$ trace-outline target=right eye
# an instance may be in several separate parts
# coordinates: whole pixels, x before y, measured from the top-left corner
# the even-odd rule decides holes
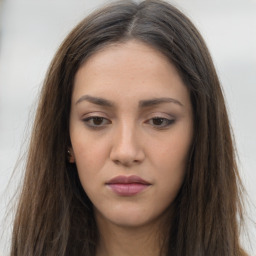
[[[93,128],[100,128],[105,126],[106,125],[112,123],[109,120],[103,117],[97,116],[93,116],[83,119],[83,121],[88,127]]]

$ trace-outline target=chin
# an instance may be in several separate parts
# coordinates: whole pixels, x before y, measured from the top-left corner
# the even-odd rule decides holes
[[[108,212],[106,214],[98,213],[96,217],[99,221],[99,217],[103,222],[108,222],[115,225],[119,227],[128,228],[136,228],[146,226],[150,226],[161,219],[161,217],[157,214],[151,213],[151,215],[149,211],[136,210],[134,208],[130,210],[126,208],[127,209],[122,209],[122,211]]]
[[[143,226],[150,222],[151,221],[144,218],[141,218],[141,216],[119,216],[121,217],[112,220],[112,223],[120,227],[131,228],[135,228]]]

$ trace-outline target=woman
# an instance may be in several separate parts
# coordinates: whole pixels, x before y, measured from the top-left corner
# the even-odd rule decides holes
[[[31,140],[24,183],[14,225],[11,255],[183,255],[245,255],[239,244],[239,223],[243,220],[240,196],[240,183],[227,113],[220,85],[210,56],[202,38],[189,19],[171,5],[157,0],[149,0],[137,4],[130,1],[118,2],[95,12],[81,22],[68,36],[59,49],[50,66],[42,91]]]

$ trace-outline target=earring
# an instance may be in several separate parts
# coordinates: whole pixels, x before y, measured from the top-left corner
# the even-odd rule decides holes
[[[67,151],[68,159],[68,161],[71,163],[75,163],[75,159],[73,155],[73,154],[69,148]]]

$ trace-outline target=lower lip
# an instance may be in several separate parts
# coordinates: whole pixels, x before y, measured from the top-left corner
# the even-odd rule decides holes
[[[149,185],[145,184],[137,183],[130,183],[126,184],[117,183],[113,184],[108,184],[112,191],[121,196],[132,196],[137,194],[141,192],[147,188],[148,188]]]

